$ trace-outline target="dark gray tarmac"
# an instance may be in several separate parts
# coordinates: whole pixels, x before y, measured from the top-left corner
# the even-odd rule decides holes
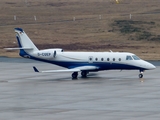
[[[31,66],[35,66],[41,70],[58,69],[62,68],[49,64],[20,58],[10,58],[0,57],[0,119],[3,120],[159,120],[160,118],[160,65],[160,61],[152,61],[153,64],[156,65],[157,69],[144,72],[144,79],[139,79],[138,77],[139,71],[104,71],[95,73],[91,73],[89,77],[85,79],[83,78],[78,78],[78,80],[71,80],[71,73],[44,73],[34,73]]]

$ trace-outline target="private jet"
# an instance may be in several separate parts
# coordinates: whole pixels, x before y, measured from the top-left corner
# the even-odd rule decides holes
[[[22,28],[15,28],[16,37],[18,42],[19,48],[5,48],[8,50],[20,50],[19,55],[22,57],[53,64],[63,67],[68,69],[56,70],[51,70],[39,71],[34,65],[32,69],[36,72],[44,73],[48,73],[69,72],[73,72],[71,76],[72,76],[72,79],[77,79],[78,75],[78,72],[81,72],[81,77],[86,78],[90,71],[91,72],[96,72],[106,70],[139,70],[139,78],[143,78],[143,72],[146,70],[151,70],[157,68],[152,64],[150,63],[139,58],[139,57],[132,53],[126,52],[111,52],[113,51],[107,52],[65,52],[63,49],[59,48],[48,49],[40,50],[38,49],[27,35]]]

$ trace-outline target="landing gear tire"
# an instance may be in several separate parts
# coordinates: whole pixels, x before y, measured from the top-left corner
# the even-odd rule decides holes
[[[139,74],[139,78],[143,78],[143,74]]]
[[[82,78],[86,78],[88,73],[87,71],[82,71],[81,74]]]
[[[72,74],[72,80],[73,80],[77,79],[78,73],[79,72],[75,72],[73,73]]]

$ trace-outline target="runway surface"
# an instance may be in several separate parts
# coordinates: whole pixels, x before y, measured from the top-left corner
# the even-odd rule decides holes
[[[157,69],[144,72],[144,79],[139,79],[138,77],[139,71],[104,71],[95,73],[91,73],[89,77],[85,79],[79,77],[78,80],[71,80],[71,73],[55,73],[57,74],[49,73],[45,74],[37,73],[33,72],[32,66],[35,66],[41,70],[58,69],[62,68],[53,65],[20,58],[7,58],[1,57],[0,60],[0,117],[1,120],[68,120],[145,120],[160,120],[160,66],[160,62],[152,62],[156,65]]]

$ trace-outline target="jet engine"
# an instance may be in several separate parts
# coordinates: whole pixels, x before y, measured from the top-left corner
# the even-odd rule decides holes
[[[33,54],[37,54],[37,57],[47,59],[54,59],[57,55],[59,52],[63,52],[63,49],[58,49],[60,48],[56,49],[53,49],[41,50]]]

